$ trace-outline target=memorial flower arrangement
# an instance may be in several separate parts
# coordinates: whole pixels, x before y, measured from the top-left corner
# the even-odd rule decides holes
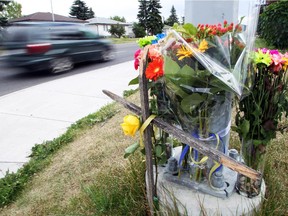
[[[228,152],[232,99],[234,95],[240,96],[242,93],[244,80],[246,79],[247,55],[247,49],[240,25],[229,24],[225,20],[223,24],[211,25],[199,25],[196,27],[191,24],[179,25],[174,25],[173,30],[169,33],[160,46],[164,61],[164,75],[161,80],[163,87],[163,96],[166,109],[162,117],[167,118],[167,113],[171,114],[167,120],[179,126],[194,137],[206,143],[224,153]],[[206,156],[201,154],[195,149],[190,148],[188,145],[183,144],[182,152],[179,161],[180,170],[185,170],[189,172],[194,180],[201,182],[206,179],[210,179],[213,172],[222,170],[222,165],[217,164]]]
[[[248,68],[251,75],[251,87],[248,91],[248,95],[239,101],[238,103],[236,119],[236,129],[242,141],[242,147],[241,151],[242,158],[247,165],[252,168],[261,172],[263,172],[266,152],[266,148],[270,141],[276,137],[276,132],[280,130],[279,124],[284,114],[287,116],[288,101],[287,94],[288,53],[287,52],[283,54],[277,50],[271,50],[264,48],[262,49],[258,49],[251,53],[251,66]],[[240,176],[237,187],[239,191],[245,193],[251,197],[258,195],[260,192],[261,186],[261,182],[255,182],[242,176]]]
[[[139,64],[139,60],[147,57],[143,56],[143,47],[149,46],[145,73],[146,77],[149,81],[151,99],[150,104],[151,112],[191,134],[196,138],[206,142],[226,154],[228,148],[232,100],[234,94],[241,96],[243,85],[243,81],[246,77],[245,68],[247,65],[245,59],[247,51],[245,42],[241,34],[242,30],[240,25],[229,24],[225,20],[223,24],[211,25],[199,25],[196,27],[191,24],[179,25],[174,25],[172,30],[166,35],[146,37],[138,40],[140,49],[135,52],[135,57],[134,66],[137,71]],[[198,153],[197,149],[192,149],[187,145],[183,144],[183,149],[179,162],[181,169],[190,169],[192,165],[196,169],[191,172],[196,180],[201,180],[205,176],[212,175],[210,171],[214,163],[207,157]],[[163,150],[158,152],[164,152],[163,143],[167,143],[168,135],[164,133],[154,135],[154,139],[155,146]],[[137,78],[130,82],[130,84],[138,84]],[[208,170],[201,170],[208,165]],[[221,169],[220,164],[217,168]]]

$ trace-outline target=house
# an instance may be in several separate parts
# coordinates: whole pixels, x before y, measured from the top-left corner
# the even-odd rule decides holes
[[[92,28],[96,30],[96,33],[97,31],[99,35],[107,36],[107,37],[112,35],[108,31],[111,26],[111,25],[115,25],[117,24],[122,25],[125,29],[125,35],[129,37],[134,37],[134,34],[132,30],[132,23],[126,23],[106,18],[100,17],[97,17],[86,20],[90,23],[86,24],[87,25],[88,25]]]
[[[8,20],[8,23],[11,24],[16,24],[19,22],[52,22],[52,21],[56,22],[60,22],[79,23],[87,23],[87,21],[82,20],[74,18],[64,16],[56,14],[53,14],[49,12],[37,12],[32,14],[18,18]]]

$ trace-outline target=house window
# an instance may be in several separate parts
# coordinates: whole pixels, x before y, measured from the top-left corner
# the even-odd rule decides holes
[[[108,26],[107,25],[103,25],[103,29],[104,31],[108,31]]]

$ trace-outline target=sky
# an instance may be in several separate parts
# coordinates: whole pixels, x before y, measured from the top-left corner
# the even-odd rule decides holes
[[[139,9],[139,4],[138,0],[81,0],[85,2],[87,7],[91,7],[97,17],[102,17],[109,18],[115,16],[119,16],[125,18],[127,22],[131,22],[138,21],[137,16]],[[70,8],[75,0],[14,0],[22,5],[22,15],[28,15],[37,12],[51,12],[53,7],[53,13],[65,16],[69,16]],[[185,0],[159,0],[162,7],[160,10],[161,16],[166,19],[170,16],[170,12],[173,4],[180,22],[182,16],[184,16],[184,8]],[[51,1],[53,6],[51,8]]]

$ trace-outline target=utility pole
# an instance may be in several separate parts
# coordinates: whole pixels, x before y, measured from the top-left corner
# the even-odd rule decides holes
[[[53,23],[55,21],[53,9],[53,5],[52,0],[50,0],[51,5],[52,19]]]

